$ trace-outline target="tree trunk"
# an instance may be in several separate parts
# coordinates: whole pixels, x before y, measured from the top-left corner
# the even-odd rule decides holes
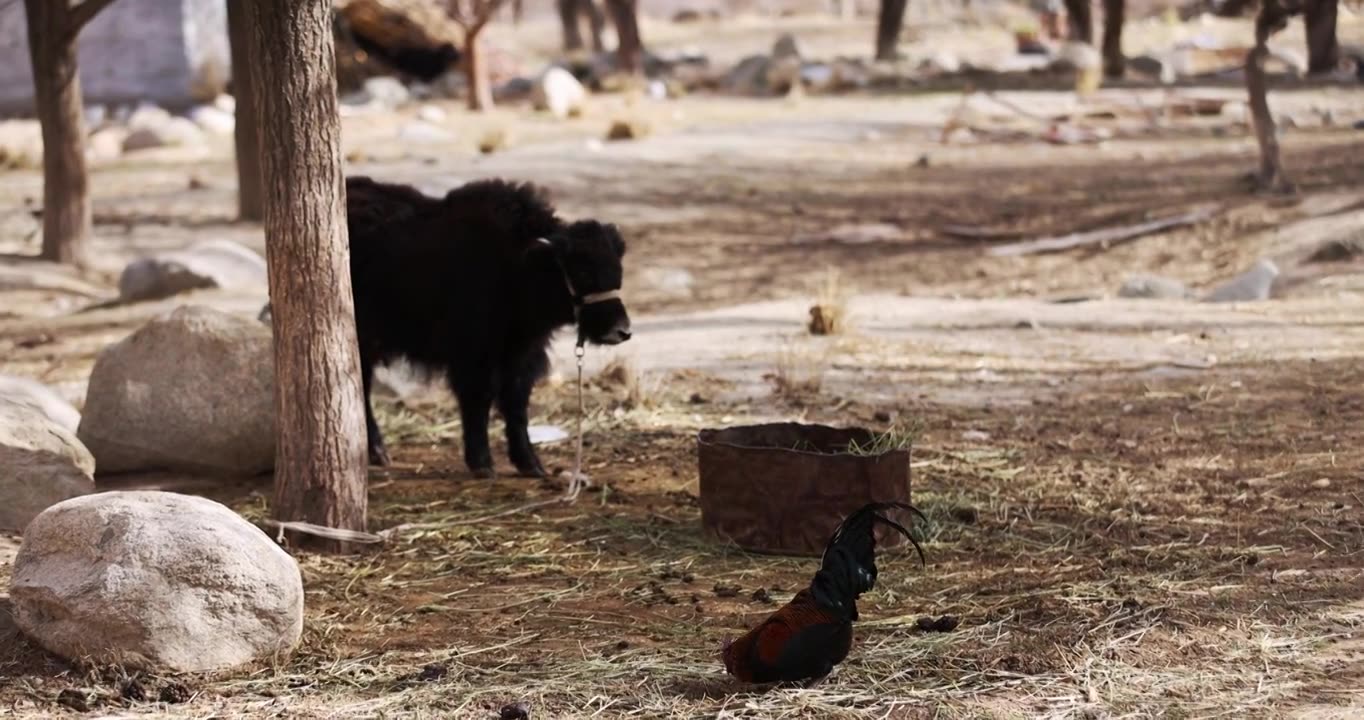
[[[465,42],[464,66],[468,91],[468,108],[472,111],[490,110],[495,106],[481,41],[482,27],[467,31]]]
[[[618,44],[617,52],[618,66],[622,71],[632,74],[640,74],[643,70],[643,46],[637,18],[637,0],[606,0],[607,9],[610,13],[617,32]]]
[[[1074,41],[1093,45],[1093,25],[1091,0],[1065,0],[1064,5],[1066,9],[1068,25],[1068,39]]]
[[[594,52],[602,53],[605,49],[603,37],[606,23],[605,13],[595,0],[578,0],[578,6],[581,12],[585,12],[588,16],[593,48]]]
[[[334,528],[363,531],[366,523],[366,436],[349,259],[330,0],[252,0],[247,3],[251,55],[258,60],[255,93],[265,195],[265,228],[274,339],[277,444],[273,514],[279,520],[303,521]],[[347,550],[346,544],[297,535],[294,541],[336,551]]]
[[[574,52],[585,48],[580,22],[579,11],[579,0],[557,0],[557,8],[561,23],[563,39],[563,48],[565,52]]]
[[[42,259],[66,264],[85,265],[89,259],[89,246],[92,233],[92,210],[86,154],[86,133],[77,58],[77,38],[80,28],[76,26],[66,0],[25,0],[29,46],[34,78],[35,106],[41,128],[44,173]]]
[[[1122,47],[1122,39],[1125,11],[1125,0],[1104,0],[1104,19],[1103,46],[1102,50],[1105,74],[1111,78],[1121,78],[1125,73],[1125,58]]]
[[[1333,72],[1337,67],[1339,56],[1339,49],[1336,31],[1338,0],[1307,0],[1304,6],[1306,39],[1309,56],[1308,74],[1321,74]]]
[[[881,0],[877,26],[876,43],[876,60],[892,61],[898,57],[898,45],[904,17],[907,7],[907,0]]]
[[[231,61],[231,79],[235,104],[235,154],[238,182],[238,195],[239,219],[260,222],[264,216],[256,106],[253,76],[258,70],[253,68],[252,55],[249,49],[249,27],[246,16],[245,3],[250,0],[227,0],[227,14]]]
[[[1292,192],[1293,186],[1284,173],[1282,165],[1276,125],[1267,101],[1267,89],[1264,65],[1269,53],[1267,45],[1269,37],[1287,23],[1288,14],[1278,4],[1277,0],[1264,0],[1256,20],[1256,44],[1248,54],[1245,63],[1245,73],[1249,108],[1253,127],[1261,154],[1261,167],[1255,182],[1259,190],[1286,193]]]

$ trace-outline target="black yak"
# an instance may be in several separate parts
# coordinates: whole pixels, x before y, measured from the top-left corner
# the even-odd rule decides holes
[[[579,341],[611,346],[630,339],[630,320],[620,296],[625,242],[615,226],[588,219],[570,223],[560,219],[536,187],[497,180],[477,181],[455,189],[440,198],[428,196],[409,186],[378,182],[365,176],[346,180],[348,221],[357,331],[362,369],[370,462],[383,465],[390,462],[369,401],[375,366],[402,357],[417,367],[444,374],[461,410],[465,462],[477,478],[494,476],[488,437],[489,414],[494,402],[505,421],[509,458],[521,475],[542,477],[546,474],[527,434],[529,400],[535,383],[548,371],[547,349],[554,331],[576,322]]]

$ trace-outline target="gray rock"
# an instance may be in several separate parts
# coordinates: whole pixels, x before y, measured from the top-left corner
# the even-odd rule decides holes
[[[65,500],[95,492],[93,475],[95,468],[95,459],[73,433],[47,416],[41,409],[26,401],[13,401],[0,396],[0,530],[23,530],[32,519],[49,507]]]
[[[1276,264],[1268,259],[1261,259],[1247,271],[1216,288],[1204,298],[1204,302],[1242,302],[1266,300],[1270,297],[1274,281],[1280,273]]]
[[[835,69],[829,65],[821,63],[814,63],[803,66],[800,71],[801,81],[806,87],[815,92],[822,92],[831,89],[835,83]]]
[[[253,251],[237,243],[225,240],[208,240],[196,244],[184,250],[166,252],[133,261],[122,272],[119,282],[119,298],[125,302],[132,302],[159,299],[198,289],[215,288],[243,289],[267,287],[268,281],[266,261]]]
[[[275,439],[273,400],[273,361],[270,329],[252,318],[232,316],[206,307],[186,306],[154,319],[123,340],[104,349],[97,358],[91,375],[78,435],[94,455],[102,473],[160,469],[212,474],[247,475],[268,471],[273,466]]]
[[[213,672],[287,655],[300,641],[303,617],[303,587],[297,563],[260,530],[218,502],[171,492],[109,492],[70,500],[49,508],[29,524],[14,565],[10,589],[16,626],[45,649],[68,660],[88,659],[140,669],[175,672]]]
[[[746,95],[755,95],[764,94],[768,91],[767,73],[773,61],[766,55],[754,55],[746,58],[738,63],[725,78],[722,84],[727,91]]]
[[[203,131],[191,120],[181,117],[172,117],[156,127],[135,127],[123,141],[123,152],[128,152],[165,147],[202,147],[205,143]]]
[[[1127,278],[1123,283],[1118,292],[1118,296],[1124,298],[1165,299],[1185,299],[1191,297],[1191,292],[1183,282],[1175,279],[1157,275],[1139,274]]]
[[[23,404],[42,413],[51,421],[74,435],[79,425],[80,413],[69,403],[56,392],[39,382],[28,378],[9,375],[0,375],[0,404],[11,403]]]
[[[559,67],[550,67],[535,81],[531,95],[533,107],[539,111],[546,111],[559,118],[565,118],[583,111],[587,98],[587,91],[579,81],[568,71]]]
[[[144,102],[137,105],[126,118],[125,123],[131,130],[160,128],[170,121],[172,117],[169,112],[153,103]]]
[[[780,36],[775,42],[771,54],[772,60],[781,60],[791,58],[799,60],[803,57],[799,43],[795,37],[791,33],[787,33]]]

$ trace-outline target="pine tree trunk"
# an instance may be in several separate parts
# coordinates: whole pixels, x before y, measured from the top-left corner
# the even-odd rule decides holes
[[[584,49],[585,45],[581,29],[579,11],[579,0],[557,0],[557,8],[561,23],[563,39],[563,48],[565,52],[574,52]]]
[[[254,89],[253,74],[258,71],[252,68],[252,56],[249,50],[249,27],[246,16],[245,3],[251,0],[227,0],[227,17],[231,59],[233,96],[235,101],[235,154],[238,182],[238,213],[241,220],[260,222],[264,216],[260,162],[259,132]]]
[[[638,23],[637,10],[637,0],[606,0],[607,9],[610,13],[617,32],[618,44],[617,52],[618,66],[624,72],[637,75],[643,71],[643,46]]]
[[[472,111],[490,110],[495,106],[481,41],[482,28],[467,32],[464,59],[464,66],[468,91],[468,108]]]
[[[1125,11],[1125,0],[1104,0],[1104,20],[1103,45],[1102,50],[1105,74],[1111,78],[1122,78],[1125,73],[1125,58],[1122,47],[1122,39]]]
[[[1093,45],[1093,25],[1091,0],[1065,0],[1064,4],[1066,9],[1068,24],[1068,39],[1074,41]]]
[[[1306,38],[1309,56],[1308,74],[1321,74],[1333,72],[1337,66],[1339,58],[1339,47],[1337,37],[1337,20],[1338,0],[1307,0],[1304,7]]]
[[[77,58],[78,27],[74,27],[66,0],[25,0],[29,44],[35,87],[35,107],[41,127],[44,173],[42,259],[66,264],[83,265],[89,261],[89,246],[92,234],[92,206],[86,157],[86,133]]]
[[[876,40],[876,60],[891,61],[896,60],[898,53],[898,45],[904,17],[907,7],[907,0],[881,0],[878,20]]]
[[[265,228],[275,354],[275,406],[278,437],[273,512],[277,519],[362,531],[366,523],[366,437],[349,260],[330,0],[252,0],[247,3],[251,55],[258,60],[255,93],[259,115],[265,202]],[[341,552],[346,544],[298,535],[295,542]]]

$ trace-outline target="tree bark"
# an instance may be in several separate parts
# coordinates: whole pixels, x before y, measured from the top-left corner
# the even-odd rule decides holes
[[[228,31],[231,57],[232,86],[235,103],[235,156],[238,180],[238,213],[241,220],[260,222],[264,217],[261,170],[255,94],[253,76],[258,70],[253,69],[253,56],[249,50],[249,26],[247,22],[245,4],[251,0],[227,0]]]
[[[1249,110],[1261,157],[1260,170],[1256,178],[1256,186],[1262,191],[1288,193],[1293,192],[1293,185],[1283,171],[1276,125],[1267,101],[1267,89],[1264,65],[1269,53],[1267,42],[1270,36],[1286,25],[1289,15],[1276,0],[1264,0],[1256,19],[1255,28],[1256,43],[1246,56],[1245,71]]]
[[[251,55],[258,60],[255,90],[265,196],[265,228],[274,337],[276,422],[278,430],[273,511],[275,518],[363,532],[366,522],[366,436],[349,259],[330,0],[253,0],[246,2]],[[348,550],[346,544],[299,535],[293,541],[334,551]]]
[[[42,259],[81,266],[88,263],[90,241],[93,233],[92,210],[86,154],[86,132],[77,57],[77,39],[81,23],[65,0],[25,0],[28,39],[33,72],[35,109],[41,126],[44,171]]]
[[[557,8],[561,23],[563,39],[563,48],[565,52],[574,52],[584,49],[585,45],[581,29],[579,13],[579,0],[556,0]]]
[[[1125,73],[1125,58],[1122,47],[1122,37],[1125,13],[1125,0],[1104,0],[1104,17],[1103,46],[1102,50],[1105,74],[1111,78],[1121,78]]]
[[[618,41],[617,56],[618,65],[622,71],[632,74],[640,74],[643,70],[643,45],[638,23],[637,10],[637,0],[606,0],[606,5],[616,29]]]
[[[1066,9],[1068,26],[1068,35],[1070,40],[1093,45],[1093,24],[1091,0],[1065,0],[1064,4]]]
[[[606,21],[605,13],[595,0],[578,0],[578,6],[581,12],[585,12],[588,16],[593,48],[594,52],[602,53],[605,49],[603,37]]]
[[[467,107],[472,111],[490,110],[495,106],[481,41],[481,27],[467,31],[465,41],[464,66],[468,90]]]
[[[1333,72],[1337,67],[1339,59],[1339,47],[1337,37],[1337,20],[1338,0],[1307,0],[1304,6],[1306,39],[1309,57],[1308,74],[1321,74]]]
[[[876,41],[876,60],[891,61],[896,60],[898,53],[898,45],[904,17],[907,7],[907,0],[881,0],[878,18]]]

